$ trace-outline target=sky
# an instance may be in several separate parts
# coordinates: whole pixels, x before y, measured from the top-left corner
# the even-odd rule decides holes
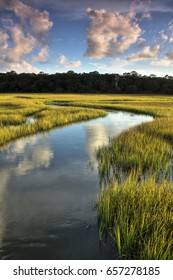
[[[0,72],[8,72],[13,70],[19,73],[38,73],[41,71],[49,74],[65,72],[72,70],[78,73],[97,71],[101,73],[116,73],[121,74],[133,71],[137,71],[139,74],[146,75],[154,74],[158,76],[173,75],[173,0],[138,0],[134,1],[128,0],[19,0],[0,0]]]

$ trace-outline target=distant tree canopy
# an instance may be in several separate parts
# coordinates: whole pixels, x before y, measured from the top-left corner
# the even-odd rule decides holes
[[[38,74],[33,73],[29,74],[24,73],[18,74],[14,71],[9,72],[5,73],[0,73],[0,92],[3,93],[45,93],[144,93],[167,94],[173,95],[173,77],[165,74],[165,77],[158,77],[152,73],[150,76],[144,76],[140,75],[135,71],[129,72],[122,75],[116,74],[100,74],[99,72],[95,71],[88,73],[84,73],[78,74],[71,70],[66,73],[62,73],[48,74],[41,72]]]

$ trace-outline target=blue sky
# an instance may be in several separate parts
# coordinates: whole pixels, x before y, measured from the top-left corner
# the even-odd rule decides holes
[[[169,0],[164,1],[152,0],[141,1],[121,0],[21,0],[0,0],[0,72],[5,72],[13,70],[19,73],[24,72],[33,72],[37,73],[43,71],[47,73],[65,72],[72,70],[78,73],[85,72],[98,71],[101,73],[120,73],[129,72],[134,70],[143,75],[155,74],[158,76],[173,75],[173,1]]]

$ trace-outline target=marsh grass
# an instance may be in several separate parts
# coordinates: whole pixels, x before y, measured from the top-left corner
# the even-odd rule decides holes
[[[173,151],[173,97],[167,96],[149,96],[97,95],[86,95],[60,94],[56,95],[48,94],[32,94],[10,95],[5,94],[0,96],[0,145],[19,137],[45,131],[55,127],[106,115],[105,110],[118,110],[154,116],[153,122],[143,124],[124,132],[115,139],[112,140],[108,146],[100,148],[98,152],[99,172],[102,183],[106,185],[103,189],[100,196],[98,206],[98,213],[100,228],[100,237],[102,237],[107,233],[114,241],[115,246],[118,250],[120,258],[129,259],[173,259]],[[34,115],[35,120],[34,124],[26,124],[26,117]],[[46,105],[56,103],[62,106],[52,107]]]
[[[49,130],[58,126],[66,125],[70,123],[82,121],[105,116],[106,112],[102,110],[97,110],[85,108],[81,108],[69,107],[68,108],[62,107],[53,107],[45,105],[47,99],[44,96],[40,96],[32,98],[31,96],[21,96],[21,98],[18,96],[11,96],[11,100],[9,102],[9,95],[5,96],[0,96],[0,145],[3,145],[8,142],[17,138],[28,135]],[[35,120],[33,124],[26,123],[27,117],[34,116]],[[48,100],[50,98],[47,96]]]
[[[107,189],[103,188],[98,207],[98,213],[100,225],[100,233],[102,237],[107,231],[112,237],[118,250],[120,258],[125,259],[172,259],[173,257],[173,184],[166,181],[159,184],[151,177],[146,181],[138,182],[137,177],[131,174],[126,181],[126,182],[120,185],[116,182],[112,183]]]
[[[173,163],[173,158],[172,147],[170,143],[166,141],[161,137],[158,137],[158,131],[155,133],[148,133],[147,125],[143,125],[129,130],[122,133],[107,146],[99,149],[97,155],[99,162],[99,169],[100,177],[108,182],[114,177],[116,180],[119,177],[124,177],[123,175],[128,174],[132,171],[138,173],[139,178],[154,175],[155,173],[155,177],[164,179],[168,177],[167,176]]]

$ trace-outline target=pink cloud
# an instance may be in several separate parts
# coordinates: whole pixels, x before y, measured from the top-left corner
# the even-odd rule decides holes
[[[156,59],[160,53],[161,51],[161,47],[159,44],[153,47],[149,46],[144,47],[143,50],[140,51],[136,53],[134,53],[130,55],[129,54],[128,60],[135,61],[143,61],[147,60]]]
[[[28,20],[33,31],[37,33],[43,33],[48,32],[51,27],[53,26],[53,22],[49,20],[49,13],[46,11],[40,12],[39,10],[35,9],[34,9],[28,5],[25,4],[18,0],[13,0],[9,1],[1,0],[0,8],[12,11],[15,15],[23,21]]]
[[[122,15],[118,13],[114,12],[110,12],[103,9],[97,10],[88,9],[87,12],[91,22],[89,29],[87,30],[88,40],[88,48],[86,52],[86,56],[93,58],[97,58],[110,57],[115,55],[118,53],[122,53],[131,47],[135,43],[136,43],[138,39],[142,33],[142,31],[138,24],[135,20],[135,13],[130,13],[126,15]]]
[[[61,55],[58,60],[58,63],[63,66],[69,68],[77,68],[81,66],[81,61],[78,60],[76,61],[69,62],[67,58],[65,57],[67,56]]]
[[[28,61],[27,55],[32,54],[35,48],[40,48],[38,55],[33,58],[33,60],[41,63],[46,62],[49,52],[47,44],[47,34],[50,29],[53,25],[53,23],[49,18],[49,13],[46,11],[40,11],[37,9],[35,9],[19,0],[0,0],[0,9],[12,12],[19,19],[17,24],[11,19],[3,20],[3,26],[5,31],[1,31],[0,33],[1,69],[11,69],[11,66],[15,67],[14,70],[18,69],[21,72],[23,68],[23,72],[31,70],[36,70]]]
[[[46,46],[42,48],[41,49],[37,56],[35,56],[32,58],[32,62],[47,63],[49,53],[48,46]]]

